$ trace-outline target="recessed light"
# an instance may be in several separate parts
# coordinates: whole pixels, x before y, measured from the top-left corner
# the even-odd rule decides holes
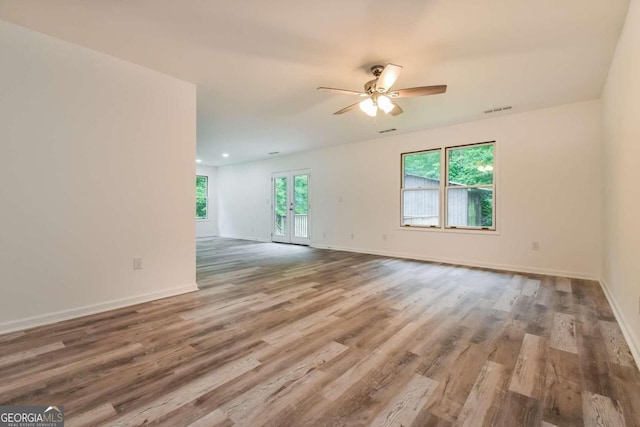
[[[200,159],[196,159],[196,161],[195,159],[196,163],[200,163],[203,161]]]
[[[227,158],[229,157],[229,154],[228,153],[224,153],[223,152],[222,157]]]

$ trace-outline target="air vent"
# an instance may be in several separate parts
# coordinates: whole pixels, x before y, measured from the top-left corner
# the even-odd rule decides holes
[[[280,153],[277,151],[273,151],[275,152],[270,152],[267,154],[271,155],[275,155]]]
[[[398,129],[394,128],[392,128],[388,129],[379,131],[380,134],[382,134],[396,131]]]
[[[493,109],[485,110],[484,113],[487,114],[504,111],[512,109],[512,106],[505,106],[503,107],[498,107]]]

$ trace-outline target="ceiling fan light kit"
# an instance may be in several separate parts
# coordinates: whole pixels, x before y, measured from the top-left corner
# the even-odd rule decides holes
[[[334,93],[366,97],[366,99],[357,103],[348,106],[334,113],[336,115],[341,115],[358,107],[367,115],[373,117],[377,115],[378,109],[382,110],[385,114],[390,114],[396,116],[403,113],[402,108],[392,99],[407,97],[423,96],[446,93],[447,85],[426,86],[390,91],[391,87],[395,84],[402,70],[402,66],[391,64],[385,66],[377,65],[370,68],[375,78],[365,83],[363,92],[325,87],[317,87],[318,90]]]
[[[366,114],[372,117],[374,117],[377,115],[377,111],[378,107],[374,102],[372,98],[368,98],[363,101],[359,103],[359,106],[362,111]]]

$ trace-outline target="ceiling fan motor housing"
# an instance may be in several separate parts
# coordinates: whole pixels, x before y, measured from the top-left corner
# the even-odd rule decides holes
[[[377,82],[379,77],[384,69],[384,66],[380,65],[375,65],[371,67],[371,71],[375,77],[376,78],[372,80],[365,83],[364,88],[366,93],[370,95],[377,92],[376,87]]]
[[[365,83],[364,88],[365,92],[370,95],[376,92],[376,84],[378,80],[377,78],[374,79],[369,81]]]
[[[375,65],[371,67],[371,71],[376,78],[379,77],[384,69],[384,66],[382,65]]]

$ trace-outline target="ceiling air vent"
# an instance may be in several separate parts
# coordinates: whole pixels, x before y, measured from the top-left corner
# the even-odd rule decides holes
[[[502,107],[498,107],[493,109],[485,110],[484,113],[487,114],[503,111],[509,110],[512,109],[512,106],[506,106]]]
[[[267,153],[270,155],[275,155],[280,153],[278,151],[275,151]]]
[[[380,134],[382,134],[396,131],[398,129],[394,128],[392,128],[388,129],[379,131]]]

